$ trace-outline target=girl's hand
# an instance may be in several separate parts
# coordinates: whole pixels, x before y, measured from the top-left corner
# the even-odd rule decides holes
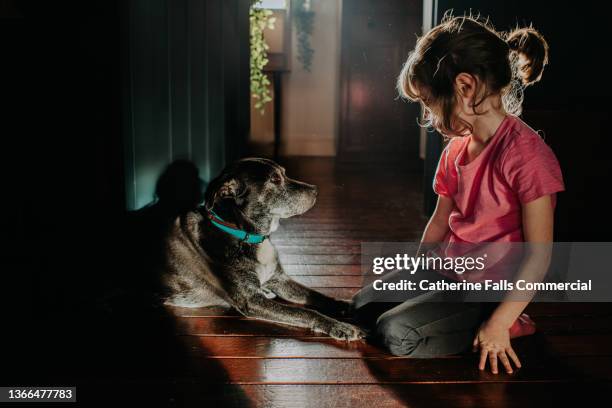
[[[516,279],[525,278],[529,281],[534,281],[536,277],[543,277],[546,273],[550,264],[551,245],[553,238],[554,215],[551,195],[545,195],[522,205],[523,231],[525,241],[535,245],[528,245],[526,254],[519,270],[516,275]],[[523,298],[525,301],[507,301],[500,304],[489,319],[481,326],[473,342],[474,351],[480,350],[480,358],[479,369],[484,370],[488,358],[492,373],[498,374],[498,358],[509,374],[513,372],[510,358],[518,370],[522,366],[510,343],[509,323],[516,320],[529,302]]]
[[[498,358],[504,366],[508,374],[514,373],[510,360],[512,360],[517,369],[521,367],[520,361],[511,346],[509,332],[508,328],[498,324],[490,319],[482,324],[474,340],[473,345],[474,352],[480,349],[480,356],[479,369],[484,371],[488,359],[493,374],[498,374]]]

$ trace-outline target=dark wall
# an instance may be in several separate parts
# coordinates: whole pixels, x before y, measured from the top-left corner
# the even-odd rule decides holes
[[[124,208],[123,153],[121,129],[120,88],[119,16],[115,1],[87,1],[42,2],[25,0],[13,2],[10,13],[4,14],[0,20],[2,48],[2,97],[5,103],[0,131],[2,135],[2,210],[0,231],[4,240],[0,261],[3,278],[12,295],[19,298],[20,311],[59,304],[88,288],[84,283],[98,279],[91,266],[98,260],[85,258],[82,254],[97,243],[100,230],[118,219]]]
[[[249,106],[249,61],[248,0],[127,0],[121,3],[122,29],[122,44],[124,55],[124,128],[126,152],[126,166],[127,206],[131,209],[139,208],[153,200],[156,179],[169,162],[177,158],[188,158],[198,166],[202,177],[207,181],[221,170],[227,160],[240,156],[248,136],[249,126],[248,110],[243,108]]]
[[[2,54],[1,93],[4,103],[0,133],[2,142],[0,228],[2,239],[0,266],[4,288],[11,288],[12,296],[2,298],[13,305],[19,304],[21,315],[69,307],[94,300],[106,287],[110,275],[128,279],[132,273],[112,251],[124,237],[123,220],[126,208],[134,207],[133,196],[125,196],[139,176],[134,177],[134,169],[146,168],[153,183],[165,164],[191,147],[191,156],[199,165],[204,179],[228,160],[242,155],[249,124],[248,27],[248,0],[172,1],[127,1],[101,0],[52,2],[28,0],[4,2],[0,10],[0,38]],[[138,138],[132,143],[133,129]],[[135,145],[135,153],[126,148]]]
[[[540,132],[555,152],[561,164],[567,192],[560,193],[556,216],[556,239],[560,241],[608,241],[610,222],[606,216],[607,206],[602,196],[602,186],[609,184],[610,158],[605,155],[609,150],[609,138],[603,124],[609,120],[610,83],[606,58],[608,34],[604,32],[606,24],[601,22],[599,4],[595,2],[537,2],[526,0],[499,2],[472,0],[441,0],[436,2],[438,20],[447,9],[454,9],[454,16],[471,12],[480,12],[482,16],[488,16],[498,30],[508,30],[518,25],[523,26],[531,24],[543,33],[550,45],[550,61],[540,82],[526,90],[523,119],[532,127]]]

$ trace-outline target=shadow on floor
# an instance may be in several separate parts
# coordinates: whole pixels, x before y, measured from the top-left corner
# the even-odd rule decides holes
[[[189,162],[177,161],[167,168],[157,184],[157,200],[141,210],[127,214],[121,219],[99,214],[65,223],[65,230],[50,232],[41,256],[25,270],[38,281],[30,288],[36,303],[27,305],[32,312],[20,313],[19,303],[14,304],[13,319],[19,323],[6,335],[2,352],[1,384],[26,386],[41,385],[77,386],[77,398],[80,406],[191,406],[215,400],[220,406],[249,406],[249,401],[239,386],[226,386],[221,393],[215,383],[230,381],[223,365],[213,360],[208,363],[206,373],[194,368],[193,358],[177,336],[175,317],[160,303],[159,268],[163,260],[163,234],[170,222],[179,214],[191,208],[201,200],[203,186],[195,166]]]

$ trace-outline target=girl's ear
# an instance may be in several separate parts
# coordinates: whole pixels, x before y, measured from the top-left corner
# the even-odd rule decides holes
[[[455,90],[461,99],[469,101],[473,100],[475,96],[477,84],[477,80],[473,75],[466,73],[461,73],[456,76],[455,81]]]

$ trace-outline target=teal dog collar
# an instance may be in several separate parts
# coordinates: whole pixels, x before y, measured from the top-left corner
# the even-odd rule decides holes
[[[252,244],[258,244],[263,242],[267,237],[266,235],[257,234],[249,233],[245,231],[239,229],[234,225],[223,220],[215,213],[212,211],[208,211],[208,217],[212,224],[221,230],[235,237],[241,241]]]

